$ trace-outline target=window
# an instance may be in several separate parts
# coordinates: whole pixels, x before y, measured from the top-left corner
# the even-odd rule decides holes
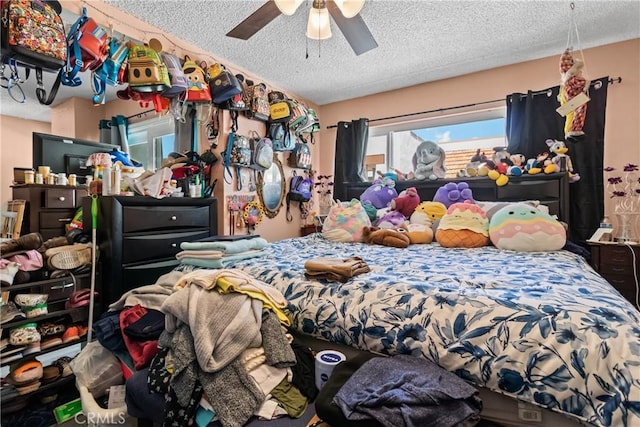
[[[505,130],[506,118],[506,107],[497,107],[480,111],[474,111],[429,118],[395,125],[371,126],[369,130],[369,136],[365,160],[365,171],[367,180],[371,181],[381,174],[391,171],[407,174],[414,171],[412,159],[418,145],[424,141],[432,141],[438,143],[445,151],[446,178],[456,177],[459,170],[464,169],[478,150],[490,159],[495,147],[507,147]]]
[[[175,138],[175,121],[171,115],[167,115],[128,125],[128,140],[130,152],[130,157],[142,163],[148,170],[154,170],[161,167],[163,159],[167,157],[170,152],[178,151]]]

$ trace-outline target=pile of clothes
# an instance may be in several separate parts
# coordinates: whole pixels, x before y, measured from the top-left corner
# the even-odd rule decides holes
[[[126,402],[129,415],[169,425],[207,425],[214,420],[223,426],[241,426],[252,418],[273,419],[288,416],[294,418],[301,417],[318,392],[314,379],[313,354],[306,346],[297,343],[287,331],[290,321],[284,312],[286,301],[280,291],[238,270],[232,269],[200,270],[188,272],[173,271],[160,277],[156,283],[131,290],[110,306],[110,311],[93,325],[100,344],[112,351],[121,363],[126,384]],[[86,373],[77,373],[77,377],[87,377]]]
[[[205,268],[219,269],[228,267],[234,262],[241,260],[264,256],[268,254],[267,250],[269,243],[263,238],[255,236],[246,236],[249,238],[244,238],[237,240],[222,240],[208,241],[205,239],[195,242],[185,242],[181,243],[181,247],[182,251],[177,253],[176,257],[182,264]],[[218,239],[220,236],[215,236],[210,239]]]

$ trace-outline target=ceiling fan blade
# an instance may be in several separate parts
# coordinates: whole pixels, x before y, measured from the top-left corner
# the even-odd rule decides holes
[[[281,14],[281,12],[274,1],[270,0],[254,12],[234,28],[226,34],[226,36],[240,39],[247,40]]]
[[[351,18],[345,18],[336,4],[333,0],[327,0],[326,6],[330,14],[354,51],[358,55],[362,54],[379,46],[378,45],[366,24],[359,14]]]

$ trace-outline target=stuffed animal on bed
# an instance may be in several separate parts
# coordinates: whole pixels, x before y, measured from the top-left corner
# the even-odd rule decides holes
[[[362,231],[363,241],[365,243],[370,243],[400,248],[405,248],[409,246],[410,242],[409,236],[406,230],[401,228],[393,229],[392,228],[386,229],[371,226],[369,227],[364,227]]]
[[[362,231],[363,227],[370,226],[371,222],[361,203],[357,199],[353,199],[349,202],[342,202],[332,205],[326,218],[323,223],[322,234],[325,239],[341,242],[358,242],[362,241]]]
[[[420,203],[415,209],[410,218],[410,223],[415,224],[432,224],[444,216],[447,210],[447,208],[443,203],[431,201],[426,201]]]
[[[448,209],[452,204],[463,202],[467,200],[474,201],[472,191],[469,187],[468,183],[464,182],[454,183],[455,182],[450,182],[438,188],[434,196],[433,201],[442,203]]]
[[[382,215],[374,224],[376,227],[388,229],[389,228],[394,228],[402,226],[406,220],[405,216],[400,212],[391,210]]]
[[[397,211],[403,214],[405,218],[409,218],[415,210],[420,203],[420,197],[415,187],[410,187],[403,191],[395,198],[389,203],[389,209]]]
[[[416,180],[424,180],[426,179],[435,180],[439,178],[445,178],[446,173],[445,160],[445,153],[444,149],[434,142],[430,141],[423,141],[418,146],[413,156],[412,161],[414,169],[414,175]]]
[[[411,244],[428,244],[432,242],[434,233],[432,229],[430,224],[424,224],[410,223],[405,225],[404,229],[405,228],[409,237]]]
[[[395,181],[387,177],[381,179],[377,179],[360,195],[360,202],[363,204],[370,204],[377,209],[382,209],[388,207],[389,203],[395,198],[399,196],[395,188]]]
[[[492,243],[500,249],[529,252],[546,251],[554,251],[562,249],[566,243],[566,231],[563,225],[553,217],[529,205],[521,203],[514,203],[500,209],[492,216],[489,227],[489,235]]]
[[[435,234],[436,241],[443,247],[454,248],[472,248],[486,246],[489,242],[489,221],[486,214],[482,208],[468,200],[463,203],[455,203],[448,208],[447,212],[441,219]]]

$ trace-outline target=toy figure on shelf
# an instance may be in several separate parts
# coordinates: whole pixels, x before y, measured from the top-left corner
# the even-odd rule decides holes
[[[576,107],[566,115],[565,124],[565,137],[579,136],[584,135],[583,128],[586,116],[587,103],[590,99],[586,95],[590,83],[583,75],[584,62],[580,59],[574,58],[571,49],[567,48],[561,56],[560,63],[560,69],[561,79],[560,92],[558,96],[561,105],[564,105],[573,99],[578,96],[582,96],[581,104]]]
[[[555,155],[550,159],[556,166],[557,171],[567,171],[568,173],[570,183],[580,180],[580,175],[574,172],[573,165],[570,156],[566,154],[569,150],[564,141],[548,139],[544,142],[549,146],[549,150]]]

